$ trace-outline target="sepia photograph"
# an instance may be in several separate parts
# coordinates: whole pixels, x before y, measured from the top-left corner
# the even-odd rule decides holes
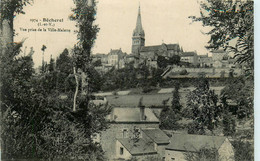
[[[0,134],[0,160],[7,161],[252,161],[257,160],[254,151],[255,126],[254,107],[255,80],[254,71],[254,0],[249,0],[0,0],[0,103],[1,107]]]

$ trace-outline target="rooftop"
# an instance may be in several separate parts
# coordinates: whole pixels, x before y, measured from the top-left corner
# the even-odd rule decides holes
[[[145,107],[144,113],[146,117],[146,119],[145,120],[141,120],[141,117],[140,108],[134,108],[128,107],[130,108],[114,108],[111,114],[112,116],[113,114],[113,120],[110,121],[121,122],[152,122],[159,123],[159,120],[155,115],[152,109],[146,108]]]
[[[142,129],[143,132],[151,139],[156,143],[159,144],[165,144],[169,143],[169,138],[162,130],[158,129]]]
[[[213,53],[225,53],[225,50],[223,49],[218,49],[220,50],[215,50],[211,52]]]
[[[223,144],[226,138],[227,137],[215,136],[198,135],[180,134],[175,134],[171,137],[170,141],[170,143],[166,148],[166,149],[173,150],[182,151],[186,151],[195,152],[201,149],[202,148],[214,148],[219,149],[222,144]]]
[[[188,57],[198,55],[194,52],[185,52],[180,56],[183,57]]]
[[[120,139],[116,139],[131,153],[129,154],[135,155],[152,154],[157,154],[156,150],[155,150],[153,141],[149,139],[144,139],[140,138],[137,142],[133,142],[135,141],[129,138],[122,138]]]
[[[166,46],[167,50],[178,50],[176,51],[180,50],[179,45],[179,44],[163,44],[161,45],[147,46],[145,46],[141,48],[141,52],[153,51],[157,51],[164,45]]]
[[[171,93],[159,94],[155,93],[157,94],[137,94],[133,95],[117,96],[107,96],[107,99],[110,105],[117,107],[129,107],[129,106],[133,107],[137,107],[141,98],[142,98],[142,104],[147,107],[158,106],[163,106],[163,102],[171,97],[172,97],[172,95]]]

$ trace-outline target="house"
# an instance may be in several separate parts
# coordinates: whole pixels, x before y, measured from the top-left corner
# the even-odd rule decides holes
[[[157,128],[148,128],[146,129],[142,129],[142,136],[143,138],[147,138],[151,139],[154,143],[155,144],[155,148],[157,152],[161,158],[164,158],[165,154],[165,150],[166,146],[170,143],[170,138],[161,130]]]
[[[139,160],[146,158],[145,159],[153,160],[157,158],[163,159],[165,155],[165,148],[169,143],[169,137],[161,130],[157,128],[148,128],[146,129],[141,129],[139,138],[135,138],[131,137],[127,138],[118,138],[116,144],[117,149],[116,150],[116,158],[119,159],[126,159],[124,160],[130,159],[134,157]]]
[[[140,51],[140,58],[143,59],[147,58],[145,59],[153,58],[157,56],[172,57],[174,55],[180,55],[182,53],[182,49],[180,48],[179,44],[168,44],[162,43],[161,45],[147,46],[143,46]]]
[[[108,62],[108,57],[107,56],[109,55],[105,54],[98,53],[93,55],[92,56],[92,61],[95,62],[99,60],[100,60],[102,64],[107,64]]]
[[[100,141],[106,157],[112,160],[118,157],[116,151],[117,149],[121,147],[116,146],[118,145],[117,140],[122,141],[117,139],[119,139],[126,138],[124,139],[131,138],[133,135],[134,128],[139,130],[149,128],[159,128],[159,119],[158,119],[150,108],[128,107],[114,107],[111,113],[107,118],[109,121],[109,128],[105,131],[101,132]]]
[[[165,154],[165,160],[168,161],[185,161],[186,159],[186,154],[191,153],[197,153],[201,148],[210,149],[215,148],[218,152],[220,160],[223,161],[234,161],[234,153],[233,148],[230,142],[226,137],[216,136],[197,135],[181,134],[173,134],[173,135],[170,140],[170,144],[166,147]]]
[[[181,59],[179,59],[183,62],[186,62],[191,64],[195,66],[198,65],[198,56],[196,52],[185,52],[180,55],[181,57]]]
[[[206,55],[198,55],[198,62],[200,65],[200,67],[212,67],[213,66],[212,62],[213,64],[212,57],[209,57],[207,53]]]
[[[130,158],[134,157],[139,160],[141,160],[147,158],[151,158],[148,160],[152,160],[152,158],[157,158],[158,156],[158,154],[155,148],[154,142],[150,139],[148,138],[142,139],[144,138],[140,138],[136,140],[129,138],[119,138],[116,143],[116,147],[118,147],[116,150],[116,159],[120,159],[125,160],[132,159]]]
[[[121,49],[122,48],[118,49],[112,50],[112,48],[108,54],[108,64],[113,66],[118,69],[122,68],[124,67],[124,63],[122,61],[126,55],[126,53],[123,53]]]
[[[216,50],[212,51],[212,57],[213,61],[217,61],[226,60],[228,59],[228,55],[224,49],[218,49],[220,50]]]

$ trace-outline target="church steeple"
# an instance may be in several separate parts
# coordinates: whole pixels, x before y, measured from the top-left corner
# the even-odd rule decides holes
[[[138,13],[137,17],[136,26],[133,32],[132,43],[132,53],[137,54],[135,55],[139,55],[141,48],[141,47],[145,45],[145,35],[142,25],[141,17],[141,13],[140,4],[139,5]]]
[[[144,31],[142,27],[141,14],[140,3],[139,5],[138,14],[136,23],[136,27],[133,33],[133,36],[143,36],[144,38],[145,34]]]

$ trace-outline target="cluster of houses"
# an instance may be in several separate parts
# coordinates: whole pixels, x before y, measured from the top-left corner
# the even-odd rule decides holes
[[[159,111],[150,106],[155,106],[156,102],[148,106],[141,106],[136,103],[132,103],[128,106],[119,106],[113,105],[108,100],[108,102],[113,108],[111,114],[107,118],[109,122],[109,128],[97,135],[95,140],[100,143],[108,160],[128,160],[134,158],[138,160],[154,160],[177,161],[185,161],[188,154],[196,154],[202,149],[207,149],[212,150],[213,148],[217,150],[220,159],[224,161],[234,161],[234,155],[233,148],[228,138],[221,136],[192,135],[188,134],[180,134],[173,132],[167,133],[159,128],[160,122],[158,116]],[[233,64],[231,59],[224,50],[218,50],[210,57],[207,55],[199,55],[195,52],[184,52],[182,48],[179,44],[165,44],[150,46],[145,46],[145,34],[142,26],[140,8],[139,6],[136,27],[133,32],[132,41],[132,54],[127,54],[120,49],[114,50],[111,49],[108,54],[99,54],[93,55],[93,61],[99,61],[101,65],[96,69],[105,72],[112,68],[120,69],[125,67],[127,63],[133,62],[135,64],[139,64],[144,62],[148,66],[156,68],[158,67],[157,60],[158,56],[162,56],[166,58],[170,58],[175,55],[179,55],[181,61],[192,65],[194,68],[199,66],[211,68],[230,68]],[[145,105],[145,100],[142,101]],[[150,104],[153,101],[149,100]],[[124,103],[118,103],[121,105]]]
[[[133,62],[137,66],[142,63],[144,63],[149,67],[158,68],[157,60],[159,56],[163,56],[167,59],[169,59],[175,55],[179,56],[182,63],[180,66],[187,66],[191,68],[227,68],[225,69],[235,68],[234,64],[234,60],[226,51],[222,50],[216,50],[212,52],[212,56],[207,55],[201,55],[194,51],[188,52],[184,51],[182,47],[178,44],[167,44],[163,43],[160,45],[149,46],[145,46],[145,34],[144,30],[142,26],[141,17],[140,6],[137,18],[136,26],[133,32],[132,39],[132,50],[130,54],[123,52],[121,48],[119,49],[111,49],[109,53],[105,54],[101,54],[99,53],[92,55],[93,62],[97,61],[101,62],[99,66],[96,66],[96,70],[102,73],[108,72],[111,68],[121,69],[125,67],[127,63]]]
[[[142,107],[114,107],[111,114],[107,118],[109,121],[110,126],[107,130],[102,132],[99,136],[98,142],[100,142],[108,160],[128,160],[134,158],[138,160],[154,160],[177,161],[183,161],[187,160],[187,156],[189,155],[198,153],[201,149],[217,150],[220,160],[225,161],[234,161],[234,153],[233,148],[228,138],[221,136],[216,136],[196,135],[172,133],[170,134],[160,129],[159,126],[160,122],[152,108]]]

